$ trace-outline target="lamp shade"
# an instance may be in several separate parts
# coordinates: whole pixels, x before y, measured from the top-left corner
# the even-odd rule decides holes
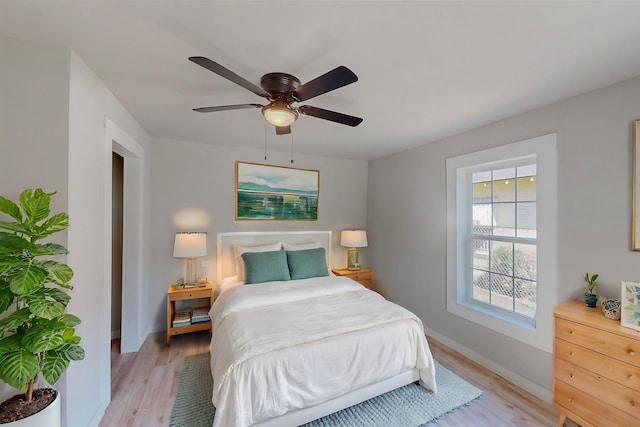
[[[366,230],[341,230],[341,246],[346,247],[367,247],[368,243],[367,242]]]
[[[173,257],[178,258],[183,258],[207,256],[206,233],[202,232],[178,232],[175,236]]]

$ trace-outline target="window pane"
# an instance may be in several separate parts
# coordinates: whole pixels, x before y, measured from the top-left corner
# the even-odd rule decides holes
[[[473,269],[473,290],[472,288],[473,293],[472,297],[477,300],[486,303],[490,303],[489,294],[489,275],[486,271],[482,271]]]
[[[472,248],[473,264],[473,268],[488,271],[489,269],[489,241],[482,239],[472,239]]]
[[[502,203],[494,205],[494,217],[495,223],[493,229],[493,234],[497,236],[504,236],[515,237],[515,213],[516,203]]]
[[[536,200],[537,181],[536,181],[534,176],[529,177],[524,177],[518,178],[517,201],[522,202],[535,202]]]
[[[472,207],[472,218],[473,228],[472,232],[475,234],[479,234],[492,235],[492,204],[473,204]]]
[[[476,182],[476,176],[481,174],[473,174],[473,203],[486,203],[491,201],[491,196],[492,188],[490,179],[488,180]],[[490,178],[490,172],[489,175]]]
[[[497,170],[493,171],[493,198],[494,202],[512,202],[516,200],[515,196],[516,192],[515,190],[516,186],[515,180],[516,168],[513,168]]]
[[[515,310],[516,312],[532,318],[535,316],[536,309],[537,283],[533,281],[519,279],[515,279]]]
[[[490,271],[511,276],[513,275],[513,244],[504,242],[491,242]]]
[[[524,244],[515,244],[514,257],[515,255],[514,269],[515,267],[514,276],[517,278],[527,279],[533,281],[537,281],[537,249],[536,245]]]
[[[536,219],[536,202],[519,202],[517,205],[517,236],[520,237],[533,238],[535,239],[537,235],[536,226],[537,228]]]
[[[491,274],[490,278],[491,304],[508,310],[513,311],[513,278],[511,277],[498,274]]]

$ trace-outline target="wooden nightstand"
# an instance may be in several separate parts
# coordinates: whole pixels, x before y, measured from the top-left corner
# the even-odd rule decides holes
[[[338,276],[343,276],[348,277],[358,282],[367,288],[371,290],[372,282],[372,270],[369,268],[363,268],[359,270],[337,269],[332,269],[332,273]]]
[[[204,330],[208,330],[211,336],[212,330],[211,321],[202,322],[179,327],[172,327],[172,322],[176,313],[175,306],[175,301],[188,300],[206,298],[208,299],[208,306],[211,307],[214,302],[214,296],[212,284],[208,284],[203,287],[196,287],[176,289],[176,285],[170,285],[167,292],[167,345],[169,345],[172,336]]]

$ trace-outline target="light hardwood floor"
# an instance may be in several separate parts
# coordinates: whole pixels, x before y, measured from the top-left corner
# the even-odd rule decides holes
[[[119,354],[119,341],[113,341],[111,360],[112,400],[99,427],[162,427],[168,425],[184,357],[208,351],[209,336],[206,331],[173,337],[171,346],[167,348],[164,333],[150,335],[138,353]],[[434,358],[445,367],[484,391],[484,395],[476,402],[442,418],[432,425],[439,427],[500,427],[557,426],[559,413],[557,409],[431,338],[428,339]]]

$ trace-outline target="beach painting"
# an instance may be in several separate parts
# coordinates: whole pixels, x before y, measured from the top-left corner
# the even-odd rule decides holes
[[[319,171],[242,162],[237,161],[236,166],[236,219],[241,220],[317,220],[318,210],[319,184]]]

